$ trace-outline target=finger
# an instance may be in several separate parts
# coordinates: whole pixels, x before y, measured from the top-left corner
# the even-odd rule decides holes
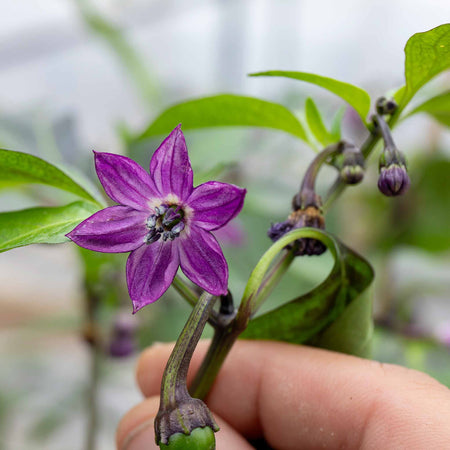
[[[124,416],[119,425],[117,430],[116,437],[117,448],[120,450],[146,450],[159,449],[155,442],[155,436],[153,423],[159,408],[159,396],[154,396],[145,400],[131,410]],[[227,424],[221,417],[214,416],[220,428],[220,432],[216,434],[216,446],[217,450],[247,450],[253,448],[246,440]]]
[[[449,425],[445,419],[450,413],[450,397],[449,390],[424,374],[397,366],[389,365],[323,350],[274,342],[238,341],[227,358],[207,399],[208,405],[240,433],[252,438],[264,435],[272,446],[282,449],[301,444],[305,448],[329,447],[360,448],[370,442],[378,448],[431,448],[431,443],[437,448],[447,445],[449,436]],[[164,367],[172,348],[172,344],[156,346],[144,352],[138,365],[137,379],[144,395],[152,395],[158,392]],[[192,372],[196,372],[208,345],[202,342],[193,358],[191,365]]]

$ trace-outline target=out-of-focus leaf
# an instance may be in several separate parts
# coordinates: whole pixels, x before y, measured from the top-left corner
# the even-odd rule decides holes
[[[398,245],[411,245],[423,248],[425,250],[435,252],[444,252],[450,250],[450,235],[449,231],[450,217],[450,160],[441,156],[424,155],[423,160],[415,162],[411,170],[411,177],[412,183],[409,191],[394,208],[392,215],[392,224],[390,230],[394,243]]]
[[[26,183],[38,183],[53,186],[74,194],[84,199],[101,206],[98,200],[86,190],[60,169],[38,157],[25,153],[15,151],[0,149],[0,183],[4,183],[7,185],[14,185]]]
[[[373,330],[371,301],[365,292],[373,280],[373,271],[369,263],[328,233],[318,232],[317,237],[325,243],[335,258],[335,263],[328,277],[318,286],[309,292],[271,311],[252,319],[241,337],[248,339],[268,339],[279,340],[297,344],[304,343],[362,356],[368,356],[370,338]]]
[[[129,42],[125,34],[120,28],[109,21],[95,10],[93,1],[79,0],[75,2],[85,22],[93,32],[103,39],[116,55],[122,65],[128,72],[141,97],[153,108],[160,103],[160,93],[155,79],[150,74],[143,58]]]
[[[417,107],[406,116],[409,116],[417,113],[424,112],[429,114],[444,125],[450,126],[450,91],[447,91],[428,100]]]
[[[324,146],[326,146],[334,141],[333,140],[332,137],[325,126],[321,115],[315,103],[311,98],[307,98],[305,105],[305,113],[307,122],[310,129],[317,141]]]
[[[0,231],[1,235],[0,244],[0,252],[27,245],[41,243],[53,244],[68,241],[68,239],[64,236],[83,220],[97,211],[96,207],[90,203],[78,201],[65,206],[57,207],[39,207],[9,212],[0,213]]]
[[[407,104],[419,89],[434,77],[446,69],[450,68],[450,24],[445,24],[425,32],[417,33],[410,37],[405,47],[405,72],[406,86],[401,101],[402,108]]]
[[[291,111],[279,104],[266,101],[255,98],[228,94],[196,99],[177,104],[167,109],[149,125],[147,129],[135,139],[139,141],[157,135],[164,135],[170,132],[177,124],[181,123],[184,130],[229,126],[251,126],[275,129],[284,131],[306,141],[306,134],[301,124]]]
[[[341,107],[336,113],[333,118],[330,132],[331,136],[333,142],[338,142],[341,138],[341,129],[342,121],[344,114],[346,110],[346,107]]]
[[[353,107],[357,112],[365,124],[370,108],[370,96],[366,91],[354,85],[330,78],[311,73],[291,71],[272,70],[272,71],[259,72],[250,74],[250,76],[274,76],[290,78],[311,83],[324,88],[340,97]]]
[[[229,163],[219,163],[210,169],[202,172],[196,171],[194,174],[194,185],[198,185],[206,182],[212,180],[219,180],[221,176],[223,176],[227,171],[231,171],[237,166],[235,162]]]

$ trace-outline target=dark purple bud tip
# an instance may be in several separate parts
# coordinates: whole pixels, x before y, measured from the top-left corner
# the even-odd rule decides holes
[[[325,229],[325,222],[322,214],[319,208],[315,206],[309,206],[304,209],[298,209],[292,212],[286,221],[273,224],[268,231],[268,235],[271,240],[275,242],[291,230],[305,227],[309,227],[321,229]],[[325,252],[326,246],[321,242],[315,239],[307,238],[303,238],[296,241],[292,244],[286,247],[289,249],[294,248],[295,254],[297,256],[310,255],[319,255]]]
[[[378,182],[378,187],[381,192],[382,193],[387,196],[395,196],[402,195],[409,189],[410,185],[410,179],[405,166],[402,164],[393,164],[381,168],[379,177]]]
[[[284,221],[286,222],[281,222],[273,224],[272,224],[267,233],[268,237],[274,242],[281,238],[283,235],[292,230],[293,225],[288,221]]]
[[[216,448],[214,431],[208,427],[196,428],[190,434],[176,433],[170,437],[168,444],[159,444],[161,450],[213,450]]]
[[[392,115],[397,110],[398,106],[394,99],[387,99],[384,97],[382,97],[377,100],[376,105],[376,109],[378,114],[383,115]]]
[[[190,443],[192,446],[200,436],[206,437],[208,442],[211,442],[211,435],[207,428],[211,431],[213,437],[214,433],[219,429],[210,411],[202,400],[189,397],[184,401],[178,404],[171,409],[159,410],[154,422],[155,430],[155,439],[160,448],[181,449],[197,449],[210,448],[214,449],[214,447],[176,446],[171,447],[172,440],[186,444]],[[203,433],[196,431],[199,429],[203,430]],[[185,439],[191,435],[192,439]]]

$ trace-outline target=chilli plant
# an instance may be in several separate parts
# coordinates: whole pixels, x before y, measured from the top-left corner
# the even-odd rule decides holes
[[[308,97],[301,120],[284,106],[256,98],[224,94],[187,101],[168,108],[141,133],[127,138],[138,144],[153,136],[168,135],[151,157],[149,173],[129,157],[108,153],[94,152],[95,169],[105,192],[116,205],[110,207],[91,190],[90,185],[79,181],[54,165],[30,154],[9,150],[0,150],[1,181],[8,184],[40,183],[68,191],[80,199],[64,206],[41,207],[0,213],[0,252],[35,243],[55,244],[69,240],[86,249],[106,253],[130,253],[126,265],[126,279],[134,313],[159,299],[171,285],[193,308],[169,358],[162,381],[160,409],[155,421],[156,439],[161,448],[214,448],[218,426],[202,399],[206,396],[228,353],[238,338],[278,340],[296,344],[306,344],[365,357],[369,357],[372,329],[372,305],[368,289],[374,277],[373,269],[367,261],[326,230],[326,212],[347,187],[360,184],[372,153],[377,153],[379,167],[378,190],[387,197],[406,195],[411,183],[404,151],[397,148],[392,132],[398,123],[419,112],[427,113],[449,126],[450,92],[443,92],[414,107],[407,107],[417,92],[435,76],[450,68],[450,23],[410,37],[405,48],[405,85],[373,101],[366,91],[354,85],[311,73],[275,70],[253,73],[251,77],[282,77],[317,85],[337,95],[354,109],[367,130],[365,141],[359,147],[341,132],[342,109],[337,112],[331,128],[327,127],[315,102]],[[213,232],[223,227],[241,212],[246,194],[246,188],[211,180],[194,187],[191,164],[182,130],[225,126],[250,126],[281,130],[305,142],[316,152],[290,205],[286,203],[286,220],[270,224],[268,235],[272,243],[252,270],[239,303],[234,303],[228,284],[228,265]],[[296,258],[321,254],[328,250],[335,263],[326,279],[312,290],[300,296],[294,291],[291,300],[265,313],[257,314],[260,308]],[[188,391],[186,377],[191,357],[207,322],[213,327],[214,334],[204,360]],[[318,195],[315,184],[318,174],[324,166],[336,168],[336,176],[325,195]],[[179,267],[188,279],[177,275]]]

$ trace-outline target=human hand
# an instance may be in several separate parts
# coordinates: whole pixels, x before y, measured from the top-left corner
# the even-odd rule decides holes
[[[425,374],[398,366],[386,364],[313,348],[269,341],[237,341],[227,358],[206,401],[221,429],[216,435],[217,450],[244,450],[254,448],[246,441],[263,437],[273,449],[384,449],[450,449],[450,390]],[[174,344],[157,344],[143,352],[137,368],[137,382],[146,399],[126,414],[117,429],[117,445],[120,450],[157,449],[154,439],[153,422],[159,408],[159,393],[162,373]],[[200,342],[191,363],[189,381],[196,372],[207,349],[208,342]]]

